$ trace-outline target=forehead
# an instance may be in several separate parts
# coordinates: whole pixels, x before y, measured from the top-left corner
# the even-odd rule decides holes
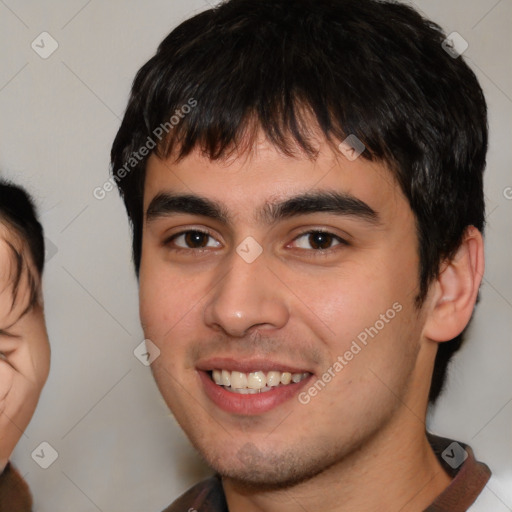
[[[335,192],[345,194],[369,205],[375,211],[387,215],[394,214],[399,210],[409,209],[408,204],[391,172],[383,162],[371,162],[361,157],[349,160],[326,143],[321,146],[317,158],[312,159],[303,155],[289,156],[282,153],[266,140],[262,140],[250,150],[242,154],[231,154],[227,159],[211,160],[197,149],[178,162],[171,159],[161,159],[152,154],[147,163],[144,191],[144,213],[157,194],[167,193],[198,196],[210,198],[222,206],[230,220],[244,218],[248,221],[261,223],[274,204],[299,195],[318,192]]]

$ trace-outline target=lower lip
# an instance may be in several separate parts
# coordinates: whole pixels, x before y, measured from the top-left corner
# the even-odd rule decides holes
[[[299,382],[273,388],[269,391],[252,394],[239,394],[234,392],[228,391],[221,386],[215,384],[208,373],[204,371],[198,371],[206,393],[210,400],[223,410],[230,413],[244,415],[256,415],[264,413],[271,410],[296,396],[307,383],[311,379],[312,375]]]

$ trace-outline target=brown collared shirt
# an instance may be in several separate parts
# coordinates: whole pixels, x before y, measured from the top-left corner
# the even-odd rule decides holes
[[[434,501],[424,512],[465,512],[469,510],[484,488],[491,475],[489,468],[484,464],[476,460],[470,447],[462,443],[457,443],[451,440],[429,434],[428,439],[442,466],[452,478],[452,482]],[[219,475],[214,476],[201,482],[190,489],[167,508],[164,512],[229,512]]]

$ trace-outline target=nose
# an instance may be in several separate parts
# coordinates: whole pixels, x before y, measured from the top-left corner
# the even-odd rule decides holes
[[[245,337],[250,330],[256,328],[268,330],[279,329],[286,325],[289,318],[289,310],[286,301],[285,289],[267,265],[266,259],[263,254],[250,264],[234,252],[230,260],[230,267],[226,274],[220,281],[209,296],[204,308],[204,320],[207,326],[216,330],[221,330],[233,337]]]

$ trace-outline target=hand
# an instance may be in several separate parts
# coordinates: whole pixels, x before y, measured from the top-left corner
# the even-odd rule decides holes
[[[50,361],[50,351],[44,318],[40,277],[32,261],[26,246],[8,226],[0,222],[0,474],[3,470],[16,444],[22,435],[34,412],[43,386],[48,376]],[[21,261],[21,272],[16,292],[14,287],[19,267]],[[32,287],[29,279],[33,280]]]

